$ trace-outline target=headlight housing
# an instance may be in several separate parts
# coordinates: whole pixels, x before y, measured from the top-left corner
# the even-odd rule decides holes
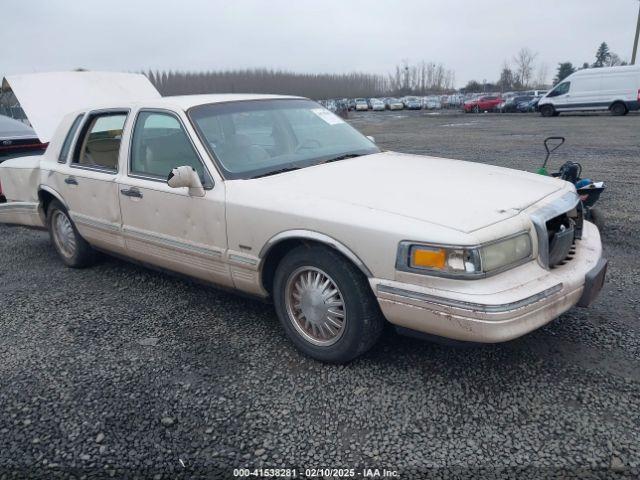
[[[459,246],[441,245],[404,241],[399,244],[396,262],[396,268],[401,271],[453,278],[482,278],[508,269],[529,261],[532,257],[532,242],[529,232],[521,232],[495,241],[475,246]]]

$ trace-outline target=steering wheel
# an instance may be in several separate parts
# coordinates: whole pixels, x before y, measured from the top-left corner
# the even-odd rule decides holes
[[[322,144],[316,139],[305,139],[304,141],[295,148],[294,153],[298,153],[302,150],[307,149],[321,148]]]

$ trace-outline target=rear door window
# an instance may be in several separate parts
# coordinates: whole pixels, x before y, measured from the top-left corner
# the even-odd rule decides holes
[[[127,115],[125,112],[111,112],[105,113],[92,114],[87,121],[83,130],[81,140],[77,145],[75,154],[73,160],[74,165],[116,172],[118,169],[118,163],[119,153],[123,130]]]

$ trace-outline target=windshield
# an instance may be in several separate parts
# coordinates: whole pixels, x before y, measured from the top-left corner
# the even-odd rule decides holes
[[[380,151],[374,144],[339,117],[312,101],[301,99],[280,99],[276,100],[258,100],[201,105],[190,109],[189,115],[201,139],[228,179],[246,179],[292,169],[301,168],[332,160],[340,157],[372,154]]]

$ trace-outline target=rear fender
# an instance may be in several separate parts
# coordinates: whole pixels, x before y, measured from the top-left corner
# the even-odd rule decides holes
[[[0,165],[0,182],[6,202],[0,204],[0,223],[5,223],[39,227],[44,227],[44,222],[39,212],[39,204],[38,189],[40,182],[40,170],[39,165],[41,157],[21,157],[9,160]]]

